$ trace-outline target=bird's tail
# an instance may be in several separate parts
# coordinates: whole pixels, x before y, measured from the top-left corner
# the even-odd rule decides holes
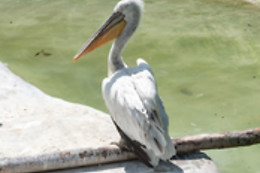
[[[150,145],[155,155],[161,159],[165,161],[170,159],[172,156],[176,154],[175,148],[170,137],[169,138],[168,132],[154,124],[150,130],[149,129],[150,135],[150,139],[146,141],[151,141],[146,145],[148,146]]]

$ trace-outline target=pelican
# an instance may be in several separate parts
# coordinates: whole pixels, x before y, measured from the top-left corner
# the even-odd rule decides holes
[[[74,56],[73,60],[74,62],[81,57],[108,42],[115,39],[108,57],[108,77],[103,80],[102,85],[102,89],[103,97],[112,119],[121,137],[120,144],[125,146],[129,150],[135,153],[138,158],[148,166],[154,168],[158,166],[160,161],[164,161],[167,162],[176,153],[174,145],[168,133],[168,117],[166,113],[162,102],[158,94],[155,78],[149,65],[142,59],[137,59],[137,66],[133,67],[128,67],[121,57],[121,54],[125,47],[128,41],[134,34],[140,22],[143,11],[144,4],[142,0],[121,0],[115,7],[112,14],[101,27],[88,41],[78,53]]]

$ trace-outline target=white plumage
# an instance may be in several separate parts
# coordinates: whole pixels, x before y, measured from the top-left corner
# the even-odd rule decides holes
[[[150,67],[144,60],[140,59],[137,60],[137,66],[128,68],[122,59],[121,54],[129,39],[131,38],[139,24],[143,10],[143,4],[142,0],[121,0],[116,6],[112,15],[99,30],[95,33],[81,50],[74,58],[75,60],[116,37],[116,39],[109,53],[108,66],[108,77],[103,80],[102,87],[103,96],[107,107],[116,126],[122,138],[129,149],[136,153],[139,158],[149,166],[156,167],[160,160],[168,161],[175,153],[175,149],[168,133],[168,117],[165,111],[161,100],[158,94],[155,80]]]
[[[142,149],[146,151],[151,160],[150,165],[157,166],[159,159],[167,160],[175,154],[175,150],[168,133],[168,117],[165,111],[160,98],[157,93],[156,82],[149,66],[143,59],[138,59],[137,64],[139,66],[124,68],[119,70],[109,77],[103,80],[102,88],[103,96],[112,118],[125,134],[130,138],[137,141],[147,147]]]

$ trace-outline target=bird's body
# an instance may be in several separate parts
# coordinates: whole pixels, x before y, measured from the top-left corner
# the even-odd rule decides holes
[[[140,144],[139,146],[145,153],[138,153],[142,155],[147,154],[144,159],[148,158],[148,161],[144,160],[143,161],[152,166],[156,166],[160,159],[165,160],[169,159],[170,157],[174,155],[174,148],[168,133],[168,118],[165,112],[160,98],[157,93],[155,80],[149,65],[141,59],[137,59],[138,66],[134,67],[122,68],[109,77],[103,80],[102,88],[104,100],[114,122],[127,137],[134,141],[136,141]],[[133,151],[138,152],[134,147],[133,146]],[[124,142],[129,145],[129,141]],[[126,146],[129,148],[132,146]]]
[[[102,87],[103,96],[107,107],[110,113],[111,117],[117,128],[127,148],[136,153],[137,157],[149,166],[152,167],[156,167],[160,160],[168,161],[175,153],[175,148],[168,134],[168,117],[165,111],[161,100],[158,94],[155,79],[150,67],[144,60],[140,59],[137,60],[137,66],[128,68],[122,59],[121,54],[127,42],[132,36],[139,24],[143,9],[143,2],[140,0],[121,0],[114,9],[114,13],[74,58],[75,60],[98,47],[111,40],[115,37],[116,39],[110,51],[108,63],[108,77],[103,80]],[[108,33],[113,35],[111,36],[104,35]]]

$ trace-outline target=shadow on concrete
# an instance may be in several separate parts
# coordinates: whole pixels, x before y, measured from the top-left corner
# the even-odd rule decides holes
[[[83,167],[71,169],[59,170],[48,172],[51,173],[103,173],[157,173],[161,171],[155,171],[147,166],[141,162],[137,160],[133,160],[131,161],[120,162],[114,163],[104,164],[95,166]],[[166,171],[163,173],[188,173],[190,172],[193,165],[192,165],[194,162],[194,167],[198,168],[199,164],[204,164],[206,159],[209,163],[213,161],[205,154],[201,152],[192,152],[194,153],[189,153],[176,156],[172,158],[171,162],[165,163],[170,167],[170,171]],[[197,170],[193,169],[193,173],[198,173],[206,171],[204,170]],[[213,173],[215,173],[214,170]]]

